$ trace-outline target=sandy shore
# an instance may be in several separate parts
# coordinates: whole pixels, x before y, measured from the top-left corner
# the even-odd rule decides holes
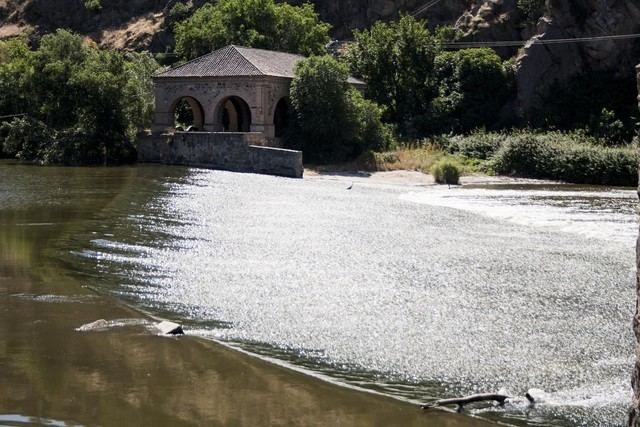
[[[388,185],[410,187],[427,187],[440,185],[435,182],[432,175],[421,173],[423,172],[405,170],[368,172],[363,171],[351,172],[321,172],[314,169],[305,169],[304,175],[304,179],[317,180],[327,180],[343,182],[348,185],[352,183],[360,185]],[[460,185],[493,185],[497,184],[508,185],[543,184],[554,184],[555,182],[550,181],[508,177],[504,176],[474,175],[469,175],[460,177]]]

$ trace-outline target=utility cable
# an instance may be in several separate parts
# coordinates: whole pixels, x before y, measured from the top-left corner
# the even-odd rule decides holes
[[[442,47],[455,49],[456,48],[494,47],[522,47],[528,45],[540,44],[540,45],[563,44],[584,43],[588,43],[604,41],[627,40],[640,38],[640,34],[633,34],[615,35],[591,37],[574,38],[552,39],[534,39],[518,41],[497,41],[475,42],[448,42],[442,43]]]
[[[415,17],[422,14],[423,13],[432,7],[436,5],[442,1],[443,0],[433,0],[428,3],[412,13],[411,16]]]

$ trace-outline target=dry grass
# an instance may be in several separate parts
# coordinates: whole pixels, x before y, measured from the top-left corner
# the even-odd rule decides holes
[[[375,170],[381,171],[410,170],[421,171],[426,173],[430,170],[432,165],[448,154],[441,150],[431,147],[425,147],[423,148],[401,148],[396,150],[374,154],[375,164]]]
[[[377,153],[367,152],[354,161],[336,164],[322,165],[305,165],[312,173],[339,173],[372,172],[411,171],[416,171],[431,175],[432,165],[443,159],[453,159],[460,165],[462,174],[466,175],[479,172],[478,162],[452,155],[432,145],[426,145],[417,147],[404,147],[389,151]]]
[[[113,28],[103,31],[100,37],[100,45],[103,47],[122,50],[126,48],[139,47],[148,47],[156,33],[160,31],[164,22],[164,16],[160,13],[150,13],[140,17],[135,18],[119,28]]]

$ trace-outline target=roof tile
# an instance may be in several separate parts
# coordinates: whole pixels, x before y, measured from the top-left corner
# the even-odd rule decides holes
[[[303,56],[281,52],[230,45],[195,59],[177,67],[155,75],[161,78],[198,77],[236,77],[269,76],[289,78],[293,78],[296,63],[306,57]],[[361,85],[365,83],[350,77],[349,82],[353,84]]]

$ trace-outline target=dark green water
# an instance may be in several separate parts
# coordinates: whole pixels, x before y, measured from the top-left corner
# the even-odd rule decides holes
[[[185,169],[154,167],[124,168],[41,168],[0,164],[0,425],[17,426],[36,425],[171,426],[188,425],[229,426],[238,425],[445,426],[450,427],[482,425],[480,421],[461,416],[437,413],[426,415],[413,406],[386,398],[348,390],[235,352],[209,341],[190,337],[175,339],[156,336],[151,326],[154,321],[112,296],[111,292],[132,276],[146,274],[133,268],[102,274],[94,267],[105,259],[77,257],[89,245],[88,236],[109,240],[115,231],[138,234],[162,247],[166,237],[161,228],[152,232],[142,229],[135,219],[144,217],[175,186],[187,181],[192,172]],[[98,319],[109,320],[110,328],[79,333],[76,328]]]

